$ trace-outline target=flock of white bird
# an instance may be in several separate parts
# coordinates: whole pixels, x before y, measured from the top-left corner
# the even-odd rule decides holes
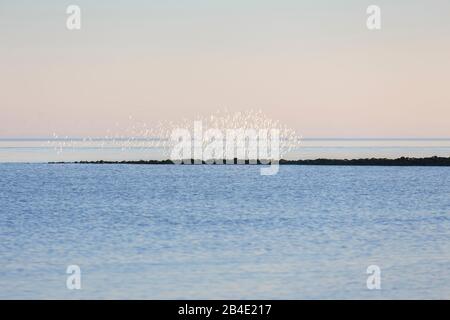
[[[277,129],[279,132],[280,157],[286,154],[300,146],[301,137],[296,131],[265,115],[262,111],[249,110],[242,112],[230,112],[226,110],[219,110],[208,116],[198,116],[193,119],[183,119],[180,121],[160,121],[154,124],[150,125],[144,122],[137,121],[130,115],[125,124],[116,123],[114,129],[108,129],[105,135],[101,137],[72,138],[54,133],[52,138],[46,142],[46,147],[53,147],[55,151],[59,154],[68,149],[86,148],[99,149],[111,148],[120,150],[124,152],[130,149],[158,149],[163,155],[168,156],[173,147],[176,142],[171,140],[171,135],[173,130],[182,128],[192,132],[194,127],[194,121],[201,121],[203,129],[218,129],[224,131],[231,129],[251,129],[257,131],[261,129]]]

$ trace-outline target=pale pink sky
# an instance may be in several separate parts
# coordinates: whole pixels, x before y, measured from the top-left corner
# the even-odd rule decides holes
[[[145,5],[137,1],[130,7],[91,5],[86,1],[79,1],[83,11],[82,30],[69,32],[65,28],[65,7],[54,1],[47,1],[47,7],[5,5],[0,11],[0,137],[47,137],[54,133],[71,136],[103,136],[108,129],[132,115],[134,119],[150,124],[159,120],[175,120],[209,114],[226,107],[230,110],[260,109],[273,118],[280,120],[306,137],[450,137],[450,20],[443,14],[450,11],[448,2],[439,1],[423,10],[424,1],[390,3],[382,0],[382,31],[368,31],[365,26],[367,3],[351,1],[342,8],[330,1],[319,1],[318,5],[287,1],[265,1],[254,10],[233,0],[219,8],[204,1],[194,1],[196,8],[174,1],[173,6]]]

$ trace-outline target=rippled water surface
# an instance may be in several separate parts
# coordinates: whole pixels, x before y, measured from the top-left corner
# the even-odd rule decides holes
[[[0,164],[0,298],[251,298],[255,299],[342,298],[450,298],[450,169],[435,167],[367,167],[281,166],[278,176],[260,176],[258,166],[90,165],[5,164]],[[82,271],[82,290],[66,289],[66,267],[72,264],[79,265]],[[368,290],[366,286],[366,268],[374,264],[381,268],[381,290]]]
[[[64,138],[58,139],[0,139],[0,163],[4,162],[15,163],[64,162],[108,160],[110,161],[164,159],[169,159],[171,149],[155,147],[155,140],[132,140],[96,139],[92,140]],[[312,159],[323,158],[340,159],[371,158],[425,157],[438,156],[447,158],[450,154],[450,138],[423,139],[319,139],[305,138],[297,146],[281,156],[287,159]]]

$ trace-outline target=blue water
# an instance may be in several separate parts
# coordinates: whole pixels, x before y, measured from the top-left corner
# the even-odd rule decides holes
[[[0,138],[0,163],[32,163],[55,162],[95,161],[102,160],[114,161],[133,160],[147,160],[154,159],[161,160],[169,158],[171,149],[152,146],[154,139],[146,140],[118,140],[101,138],[88,140],[77,138],[44,139],[34,138],[4,139]],[[284,159],[315,159],[319,158],[340,159],[371,158],[428,157],[434,156],[449,157],[450,153],[450,138],[410,139],[392,138],[380,139],[345,139],[341,138],[335,139],[322,139],[306,138],[301,140],[298,146],[288,152],[281,154]]]
[[[90,165],[0,164],[0,298],[126,298],[166,299],[175,298],[317,299],[350,298],[376,299],[385,298],[450,298],[450,168],[440,167],[368,167],[282,166],[277,176],[260,176],[258,166]],[[72,264],[80,265],[82,290],[66,289],[66,267]],[[381,290],[369,290],[366,286],[366,267],[374,264],[381,268]]]

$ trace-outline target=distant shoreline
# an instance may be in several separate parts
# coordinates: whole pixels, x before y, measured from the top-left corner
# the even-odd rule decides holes
[[[316,165],[339,166],[450,166],[450,157],[435,157],[417,158],[401,157],[396,159],[378,158],[350,159],[322,159],[322,158],[311,160],[289,160],[281,159],[279,162],[280,165]],[[156,165],[174,165],[175,163],[171,160],[148,160],[126,161],[108,161],[100,160],[98,161],[86,161],[64,162],[49,162],[49,164],[117,164]],[[255,163],[249,163],[249,159],[242,163],[238,163],[237,159],[234,159],[233,163],[229,163],[225,165],[265,165],[259,160]],[[209,165],[205,162],[193,164],[194,160],[190,159],[183,165]],[[219,163],[213,163],[213,165],[223,165]]]

